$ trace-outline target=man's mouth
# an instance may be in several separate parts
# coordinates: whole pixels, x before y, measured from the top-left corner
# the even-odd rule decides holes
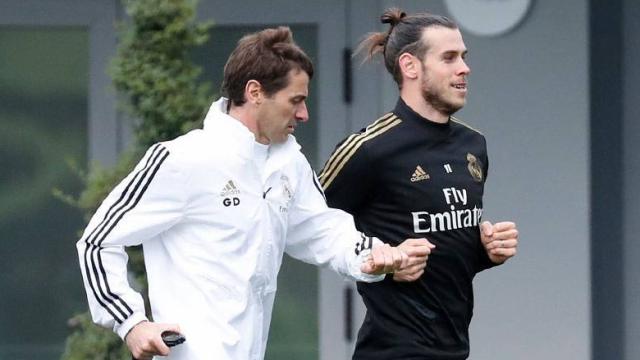
[[[458,83],[451,85],[455,88],[459,90],[467,90],[467,85],[464,81],[463,83]]]

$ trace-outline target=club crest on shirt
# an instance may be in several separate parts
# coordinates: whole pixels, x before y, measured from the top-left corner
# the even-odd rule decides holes
[[[469,153],[468,152],[466,156],[468,163],[467,167],[470,173],[474,180],[478,182],[482,182],[483,178],[483,174],[482,170],[481,163],[473,154]]]
[[[290,183],[288,178],[285,174],[281,176],[282,186],[282,193],[285,200],[286,198],[287,203],[291,200],[293,196],[293,192],[292,192]]]
[[[283,175],[281,176],[282,186],[282,198],[285,202],[279,205],[279,211],[282,213],[287,213],[288,211],[289,204],[291,200],[293,197],[293,192],[291,188],[291,185],[287,176]]]

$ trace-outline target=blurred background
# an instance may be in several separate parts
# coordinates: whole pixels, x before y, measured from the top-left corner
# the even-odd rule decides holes
[[[640,243],[635,239],[640,230],[640,157],[633,151],[640,136],[640,20],[640,3],[632,0],[501,1],[489,0],[324,0],[312,1],[276,0],[199,1],[197,19],[214,21],[207,44],[193,52],[193,61],[204,69],[202,77],[218,89],[225,60],[242,34],[271,26],[290,25],[297,40],[317,65],[309,100],[311,120],[296,132],[311,165],[319,170],[337,142],[392,108],[397,98],[397,88],[380,63],[360,64],[358,60],[349,61],[350,52],[366,32],[386,29],[377,20],[385,8],[396,5],[408,12],[429,11],[450,16],[460,24],[469,53],[470,75],[468,104],[457,116],[483,132],[489,142],[490,168],[485,198],[485,217],[490,220],[515,220],[521,235],[518,256],[504,266],[481,273],[475,280],[476,304],[471,330],[471,359],[640,359]],[[93,162],[110,167],[132,140],[131,120],[120,112],[106,67],[115,52],[118,37],[113,24],[126,18],[119,0],[0,0],[0,279],[0,359],[59,359],[69,332],[66,320],[87,308],[74,246],[84,223],[81,212],[52,197],[53,188],[76,194],[83,186],[68,165],[69,161],[84,170]],[[267,359],[348,360],[364,310],[353,285],[328,272],[286,258],[280,277]]]

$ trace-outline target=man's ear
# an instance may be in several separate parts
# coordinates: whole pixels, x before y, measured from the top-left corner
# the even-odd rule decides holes
[[[404,78],[413,79],[417,78],[421,69],[421,64],[418,58],[409,53],[403,53],[398,57],[398,62],[401,73]]]
[[[256,80],[249,80],[245,87],[245,97],[248,103],[259,105],[262,101],[264,96],[262,87],[260,83]]]

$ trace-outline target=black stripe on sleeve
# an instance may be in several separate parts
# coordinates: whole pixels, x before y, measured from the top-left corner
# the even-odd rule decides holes
[[[372,237],[367,236],[363,234],[363,237],[366,239],[364,249],[372,249],[373,245],[373,242]]]
[[[90,287],[96,299],[114,318],[119,323],[123,323],[133,312],[132,308],[118,296],[111,291],[107,278],[101,255],[102,246],[100,246],[108,234],[122,217],[127,212],[136,205],[161,165],[170,152],[162,145],[157,144],[151,148],[144,167],[135,174],[125,188],[118,199],[112,205],[101,222],[85,239],[87,246],[85,250],[85,269]],[[136,193],[144,182],[141,190],[136,197]],[[110,222],[111,224],[105,233],[104,230]],[[93,271],[89,271],[89,262]],[[92,273],[95,280],[95,285],[92,280]],[[103,282],[106,289],[103,289]],[[119,313],[121,317],[115,314]]]
[[[326,203],[326,197],[322,188],[319,183],[316,175],[314,171],[312,169],[312,180],[315,187],[319,192],[321,194],[325,201]]]

